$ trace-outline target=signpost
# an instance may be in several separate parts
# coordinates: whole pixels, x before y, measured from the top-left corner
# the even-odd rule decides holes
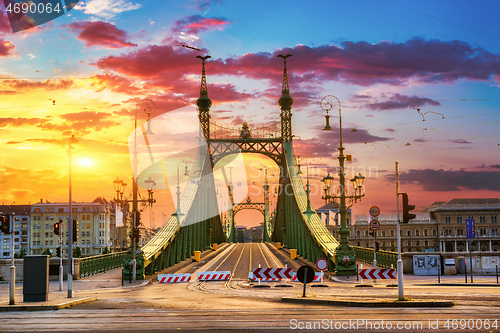
[[[470,218],[472,219],[466,219],[466,234],[467,238],[469,241],[470,259],[471,279],[471,283],[473,283],[472,254],[472,240],[475,239],[475,222],[474,218]]]
[[[373,267],[377,269],[377,266],[376,253],[378,249],[377,247],[376,236],[376,232],[380,227],[380,223],[377,217],[379,216],[380,212],[380,208],[377,206],[371,206],[369,209],[370,219],[369,228],[373,231],[374,243],[374,252]],[[372,282],[376,283],[376,279]]]
[[[319,285],[312,285],[312,287],[326,287],[328,286],[323,284],[324,278],[324,270],[327,270],[328,268],[328,262],[326,259],[322,258],[321,258],[316,261],[316,266],[321,272],[321,284]]]
[[[315,275],[314,270],[310,267],[306,265],[300,267],[297,271],[297,277],[299,281],[303,283],[303,297],[306,297],[306,284],[312,282],[314,279]]]
[[[380,222],[376,219],[370,221],[369,228],[373,231],[377,231],[380,227]]]

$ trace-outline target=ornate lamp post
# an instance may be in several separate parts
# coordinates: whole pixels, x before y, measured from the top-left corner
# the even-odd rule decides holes
[[[339,162],[339,180],[340,192],[338,196],[331,196],[330,191],[334,179],[329,174],[322,179],[325,194],[322,198],[327,203],[335,199],[340,199],[339,211],[340,217],[340,227],[338,232],[340,236],[340,244],[336,251],[336,263],[337,275],[351,275],[355,274],[356,261],[355,252],[349,244],[348,238],[349,230],[347,226],[347,214],[348,208],[346,205],[346,199],[350,199],[354,203],[363,196],[362,189],[364,178],[360,173],[351,180],[355,185],[353,195],[347,195],[345,187],[345,178],[344,167],[345,155],[343,154],[344,148],[342,144],[342,128],[341,105],[340,100],[336,97],[332,95],[327,95],[320,101],[320,107],[328,113],[325,115],[326,123],[324,130],[329,131],[333,130],[330,125],[328,111],[337,107],[339,114],[339,131],[340,133],[339,154],[338,158]]]

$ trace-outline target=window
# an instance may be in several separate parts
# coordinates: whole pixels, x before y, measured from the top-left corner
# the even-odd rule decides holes
[[[90,237],[90,232],[88,230],[87,234],[87,237]]]
[[[64,211],[64,208],[58,208],[58,212],[61,213],[65,212]]]
[[[390,230],[390,236],[393,237],[394,237],[394,230]]]
[[[45,217],[46,222],[47,221],[49,220],[49,216],[47,214]]]
[[[54,212],[54,208],[52,206],[49,211],[52,212]]]
[[[479,216],[479,223],[485,223],[486,221],[486,216]]]
[[[356,236],[359,237],[361,237],[361,234],[360,230],[357,230],[356,232]]]
[[[41,213],[41,209],[39,208],[35,208],[34,211],[34,213]]]
[[[411,230],[407,230],[407,236],[411,236]]]
[[[49,212],[49,208],[47,206],[45,209],[45,212]]]
[[[87,215],[87,220],[90,220],[90,215]]]
[[[72,208],[72,212],[77,212],[77,208]]]
[[[90,229],[90,223],[87,223],[87,229]]]
[[[45,233],[45,237],[48,237],[48,234],[50,233],[46,232]]]
[[[451,217],[449,216],[445,216],[444,221],[446,223],[451,223]]]
[[[49,225],[47,224],[45,224],[45,229],[49,229]]]
[[[463,236],[463,229],[461,228],[459,229],[457,229],[457,235],[462,236]]]
[[[415,236],[420,236],[420,233],[419,229],[416,229],[415,232]]]
[[[456,223],[463,223],[463,217],[461,216],[457,216],[456,219]]]
[[[428,236],[428,229],[424,229],[424,236]]]
[[[82,220],[85,220],[85,215],[82,215]]]
[[[497,221],[497,216],[492,216],[491,215],[490,220],[492,223],[496,223]]]

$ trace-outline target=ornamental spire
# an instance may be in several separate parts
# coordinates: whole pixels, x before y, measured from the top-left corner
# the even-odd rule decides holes
[[[202,59],[202,74],[200,90],[200,96],[197,100],[196,103],[198,107],[198,114],[201,126],[204,133],[205,140],[209,140],[210,126],[209,122],[210,118],[209,112],[212,102],[208,96],[206,77],[205,70],[205,60],[212,57],[208,55],[204,57],[200,56],[195,57]]]
[[[279,57],[283,58],[284,67],[283,78],[282,90],[282,94],[289,94],[289,87],[287,73],[286,63],[286,59],[291,56],[293,55],[289,54],[288,54],[284,56],[280,54],[280,55],[276,56]]]

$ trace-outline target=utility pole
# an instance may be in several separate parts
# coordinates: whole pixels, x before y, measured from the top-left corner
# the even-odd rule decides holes
[[[403,265],[401,255],[401,242],[400,231],[399,208],[399,164],[396,160],[395,165],[395,171],[396,193],[397,215],[397,235],[398,257],[397,265],[398,285],[398,297],[400,301],[404,300],[403,272]]]

